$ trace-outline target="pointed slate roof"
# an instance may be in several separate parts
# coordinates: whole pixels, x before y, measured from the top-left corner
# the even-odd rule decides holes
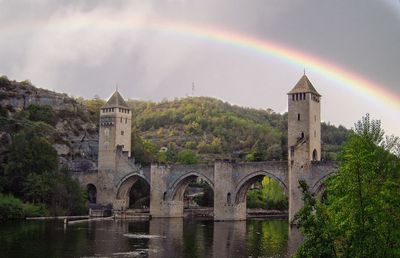
[[[118,107],[122,107],[130,109],[129,108],[129,107],[123,98],[117,90],[113,93],[113,95],[108,99],[107,103],[103,106],[103,108]]]
[[[301,78],[294,87],[288,94],[303,93],[313,93],[317,95],[317,96],[321,96],[314,87],[306,75],[303,75]]]

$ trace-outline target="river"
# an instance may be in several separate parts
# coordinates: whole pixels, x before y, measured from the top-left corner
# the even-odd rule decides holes
[[[289,229],[287,220],[251,220],[235,222],[215,222],[211,220],[187,219],[153,219],[149,221],[131,221],[127,220],[117,221],[97,221],[64,226],[63,221],[22,221],[0,222],[0,257],[137,257],[171,258],[186,257],[194,258],[199,257],[214,257],[218,258],[229,257],[288,257],[288,253],[292,253],[298,245],[300,237],[297,230]]]

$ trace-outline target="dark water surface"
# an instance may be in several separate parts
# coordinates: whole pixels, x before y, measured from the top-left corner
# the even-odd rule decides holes
[[[25,221],[0,223],[0,257],[173,257],[214,257],[218,258],[229,257],[287,257],[289,252],[298,244],[298,239],[289,228],[286,220],[252,220],[236,222],[216,222],[209,220],[157,219],[147,221],[100,221],[64,226],[63,221]]]

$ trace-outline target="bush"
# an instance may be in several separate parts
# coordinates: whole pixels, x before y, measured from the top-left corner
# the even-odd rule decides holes
[[[190,150],[183,150],[178,153],[178,162],[182,164],[190,165],[193,164],[197,164],[198,162],[198,158],[195,152],[194,152]]]
[[[25,213],[24,206],[21,200],[18,199],[12,196],[8,196],[0,195],[0,220],[15,219],[21,219],[25,217]]]
[[[56,117],[54,112],[51,106],[45,105],[40,105],[32,104],[28,106],[27,110],[29,114],[29,120],[34,121],[41,121],[54,126],[56,123]]]
[[[45,204],[34,205],[36,204],[23,203],[20,199],[16,198],[11,195],[8,196],[0,194],[0,220],[18,219],[22,219],[26,217],[43,216],[47,216],[47,210]]]
[[[49,214],[47,208],[45,204],[34,204],[26,203],[22,206],[24,207],[25,217],[35,217],[48,216]]]

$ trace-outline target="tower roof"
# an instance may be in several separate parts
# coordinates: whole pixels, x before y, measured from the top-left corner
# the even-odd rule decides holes
[[[288,94],[303,93],[313,93],[319,96],[321,96],[314,87],[306,75],[304,74],[294,87]]]
[[[118,91],[117,89],[102,108],[119,107],[129,108],[129,107],[121,95]]]

